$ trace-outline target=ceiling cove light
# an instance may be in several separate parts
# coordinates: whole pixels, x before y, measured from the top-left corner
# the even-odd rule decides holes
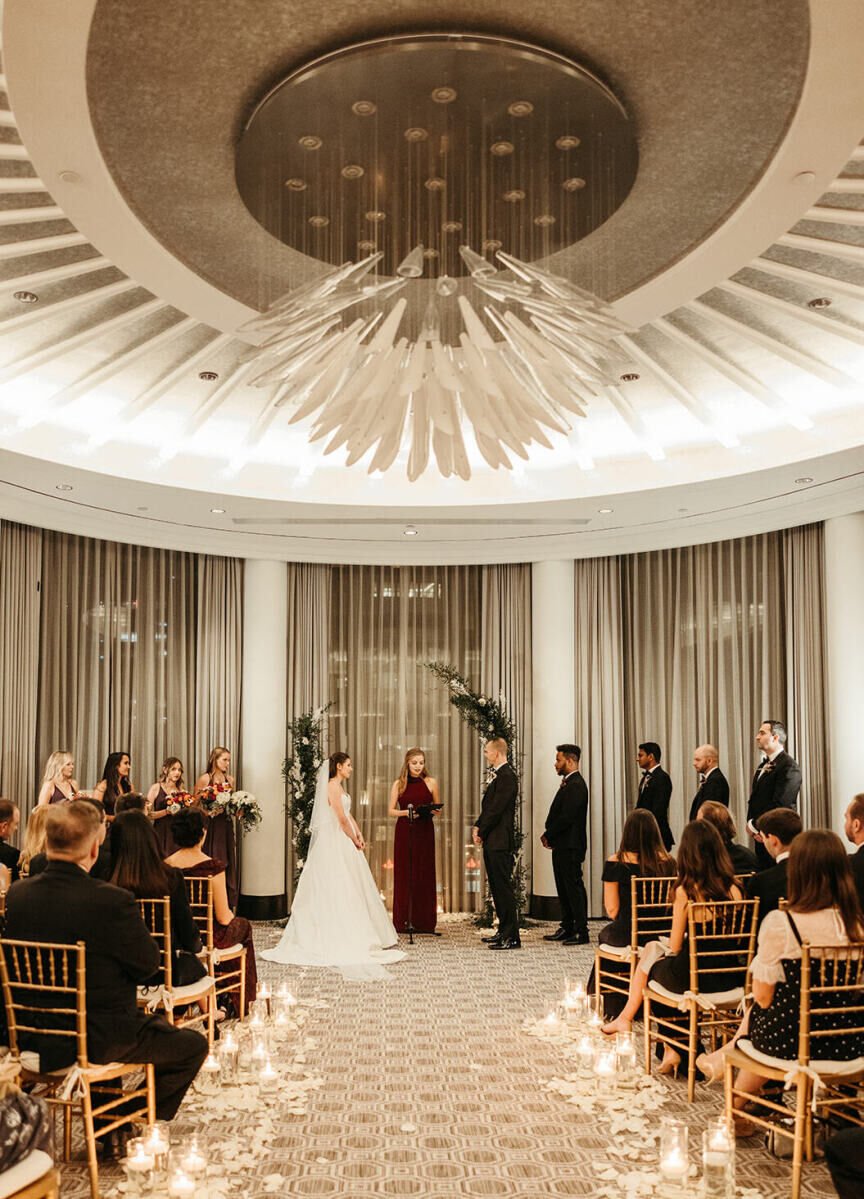
[[[403,530],[403,536],[413,537],[418,535],[419,531],[415,526],[411,525],[407,525]]]

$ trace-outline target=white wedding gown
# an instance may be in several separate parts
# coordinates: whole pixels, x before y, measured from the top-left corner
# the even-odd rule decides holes
[[[402,960],[406,953],[390,947],[398,945],[398,936],[384,906],[364,855],[342,830],[336,815],[328,803],[313,822],[312,835],[305,865],[300,875],[289,921],[277,946],[263,953],[263,958],[280,963],[338,968],[346,979],[361,980],[390,977],[383,964]],[[342,796],[346,813],[350,813],[350,798],[347,794]]]

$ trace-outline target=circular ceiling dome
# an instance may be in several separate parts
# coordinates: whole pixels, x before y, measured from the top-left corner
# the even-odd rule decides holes
[[[351,46],[318,59],[293,72],[258,104],[239,139],[236,160],[237,187],[249,211],[268,232],[301,253],[337,265],[379,249],[385,254],[379,269],[392,276],[401,260],[418,245],[425,248],[414,275],[462,275],[458,246],[466,243],[484,253],[499,249],[531,262],[587,237],[621,206],[636,178],[638,155],[634,125],[613,92],[590,73],[563,56],[504,37],[447,34],[388,38]]]

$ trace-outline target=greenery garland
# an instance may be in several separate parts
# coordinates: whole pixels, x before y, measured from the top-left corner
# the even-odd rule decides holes
[[[507,713],[503,695],[496,700],[474,690],[468,680],[454,667],[444,662],[434,661],[425,664],[432,674],[448,688],[449,702],[457,711],[463,721],[480,734],[482,742],[501,737],[507,744],[508,758],[519,780],[521,797],[521,755],[516,752],[517,730],[515,723]],[[525,916],[527,901],[525,869],[522,859],[523,833],[521,803],[516,808],[516,849],[514,862],[513,883],[520,923],[523,927],[528,923]],[[476,923],[485,927],[491,927],[494,919],[494,911],[487,885],[483,911],[478,916]]]
[[[306,860],[311,836],[310,824],[316,789],[318,771],[324,759],[324,727],[326,713],[332,705],[332,701],[326,705],[306,712],[289,722],[287,730],[291,740],[291,755],[284,760],[282,772],[288,789],[286,812],[291,822],[295,862],[294,882],[295,886]]]

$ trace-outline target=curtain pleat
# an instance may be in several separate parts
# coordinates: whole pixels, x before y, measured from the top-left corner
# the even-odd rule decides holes
[[[243,612],[243,559],[197,555],[197,629],[195,653],[195,770],[190,772],[193,779],[205,770],[211,749],[218,745],[227,747],[232,753],[232,772],[239,781],[241,775],[240,742]],[[255,719],[252,711],[246,718]]]
[[[34,755],[36,748],[36,713],[39,675],[39,636],[41,601],[42,531],[3,520],[0,524],[0,697],[0,794],[20,805],[22,827],[35,801]]]

